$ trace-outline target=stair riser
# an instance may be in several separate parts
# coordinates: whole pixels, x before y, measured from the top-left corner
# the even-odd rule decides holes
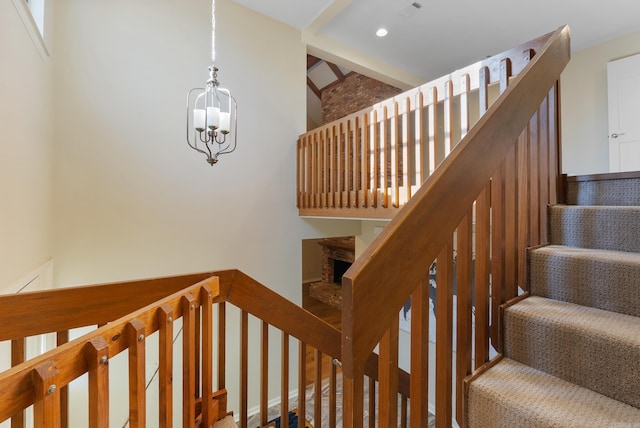
[[[640,207],[593,207],[571,206],[555,206],[550,208],[550,220],[551,230],[550,239],[552,244],[575,247],[633,252],[640,252]]]
[[[615,336],[609,336],[602,329],[594,331],[571,323],[566,319],[566,314],[559,316],[554,315],[552,310],[540,315],[530,312],[521,312],[516,304],[504,312],[504,350],[505,356],[537,369],[597,392],[640,409],[640,389],[637,382],[640,377],[640,334],[635,334],[636,338],[621,340]]]
[[[530,286],[531,294],[535,295],[634,316],[640,317],[640,261],[636,261],[630,256],[625,261],[615,260],[616,255],[606,255],[609,257],[599,257],[588,253],[572,251],[568,248],[566,251],[544,248],[530,252],[529,260]]]
[[[567,204],[574,205],[597,205],[640,206],[640,179],[636,178],[627,178],[629,179],[605,180],[579,181],[569,181],[567,184]]]

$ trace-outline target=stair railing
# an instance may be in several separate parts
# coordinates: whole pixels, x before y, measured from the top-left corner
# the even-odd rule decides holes
[[[300,216],[317,216],[392,219],[403,205],[407,203],[437,166],[497,98],[502,81],[521,72],[533,54],[541,48],[547,37],[543,36],[378,103],[370,107],[319,127],[299,136],[297,147],[297,205]]]
[[[281,423],[288,426],[290,396],[297,404],[298,415],[307,414],[307,392],[326,390],[327,398],[320,393],[313,394],[313,425],[339,425],[340,332],[334,328],[239,271],[231,270],[148,280],[53,290],[0,297],[0,303],[4,309],[0,315],[0,340],[12,341],[12,368],[0,374],[0,422],[11,418],[12,428],[25,427],[25,409],[33,405],[35,427],[68,427],[70,418],[70,405],[76,414],[81,411],[68,390],[70,382],[88,373],[88,419],[86,427],[106,427],[113,423],[110,411],[110,379],[127,378],[129,407],[127,424],[131,427],[157,426],[170,427],[177,418],[183,427],[209,426],[232,411],[241,428],[249,425],[251,392],[259,390],[259,413],[252,426],[265,426],[270,418],[270,372],[280,370],[280,401]],[[59,342],[55,349],[27,361],[24,357],[25,337],[50,333],[56,331]],[[365,378],[369,386],[371,413],[375,414],[378,359],[372,354],[366,363]],[[149,396],[147,389],[150,381],[144,356],[158,353],[158,395]],[[400,369],[396,375],[400,393],[400,409],[407,427],[409,377]],[[69,342],[70,330],[93,325],[94,330]],[[129,368],[120,370],[112,361],[126,350]],[[269,340],[275,333],[280,335],[280,353],[274,352]],[[157,401],[157,415],[148,414],[147,402]],[[297,393],[289,381],[295,370],[298,374]],[[291,352],[296,343],[298,347],[297,366]],[[182,401],[175,415],[173,402],[181,397]],[[306,365],[308,352],[314,356],[311,368]],[[182,361],[182,369],[174,372],[174,361]],[[248,338],[260,336],[258,344],[251,343]],[[258,334],[250,334],[258,323]],[[299,418],[299,426],[304,427],[304,418]],[[273,359],[272,354],[279,355],[279,361]],[[174,344],[177,336],[182,343]],[[327,367],[326,360],[335,362]],[[314,374],[308,379],[307,371]],[[158,335],[157,341],[149,338]]]
[[[463,137],[372,243],[343,276],[342,354],[343,358],[345,427],[362,427],[363,374],[366,360],[375,346],[379,346],[381,372],[379,389],[380,399],[379,421],[380,426],[393,426],[397,418],[395,400],[398,385],[388,375],[398,368],[398,311],[411,298],[411,426],[427,426],[429,403],[428,378],[435,373],[435,414],[437,427],[451,427],[454,411],[459,424],[464,425],[463,380],[472,370],[486,363],[493,348],[500,353],[499,305],[526,288],[525,260],[527,247],[547,242],[547,205],[557,201],[560,171],[559,112],[559,76],[569,59],[569,28],[561,27],[556,31],[452,75],[418,89],[418,98],[429,99],[443,84],[447,95],[462,81],[462,87],[475,80],[480,82],[476,99],[482,114],[473,127],[468,127],[469,96],[464,90],[456,103],[463,106],[462,113],[453,109],[450,96],[445,95],[444,105],[415,111],[415,121],[420,126],[422,114],[433,115],[443,110],[445,135],[459,134]],[[433,297],[435,316],[435,368],[429,366],[429,292]],[[488,101],[492,82],[496,82],[500,94],[490,106]],[[435,260],[435,290],[430,290],[430,268]],[[458,116],[457,131],[453,131],[452,118]],[[406,105],[410,106],[414,95],[407,97]],[[457,303],[454,307],[454,273]],[[308,200],[326,201],[321,196]],[[456,343],[454,376],[454,339]],[[454,308],[457,312],[454,331]]]

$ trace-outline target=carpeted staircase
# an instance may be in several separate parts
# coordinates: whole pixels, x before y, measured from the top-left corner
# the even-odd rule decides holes
[[[504,344],[503,359],[470,383],[466,399],[468,427],[511,427],[640,428],[640,179],[609,175],[586,180],[569,179],[567,191],[567,204],[549,207],[551,245],[531,250],[529,254],[530,296],[505,305],[502,321]]]

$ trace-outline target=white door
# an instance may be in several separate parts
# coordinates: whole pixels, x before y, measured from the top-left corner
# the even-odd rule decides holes
[[[640,54],[610,62],[607,67],[608,87],[609,133],[609,156],[610,172],[635,171],[640,171]]]

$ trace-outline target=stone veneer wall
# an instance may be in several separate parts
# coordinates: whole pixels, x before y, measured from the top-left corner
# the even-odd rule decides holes
[[[321,93],[322,113],[323,124],[339,119],[349,114],[356,112],[395,95],[401,92],[400,89],[358,73],[352,72],[346,75],[344,81],[335,83],[324,88]]]

